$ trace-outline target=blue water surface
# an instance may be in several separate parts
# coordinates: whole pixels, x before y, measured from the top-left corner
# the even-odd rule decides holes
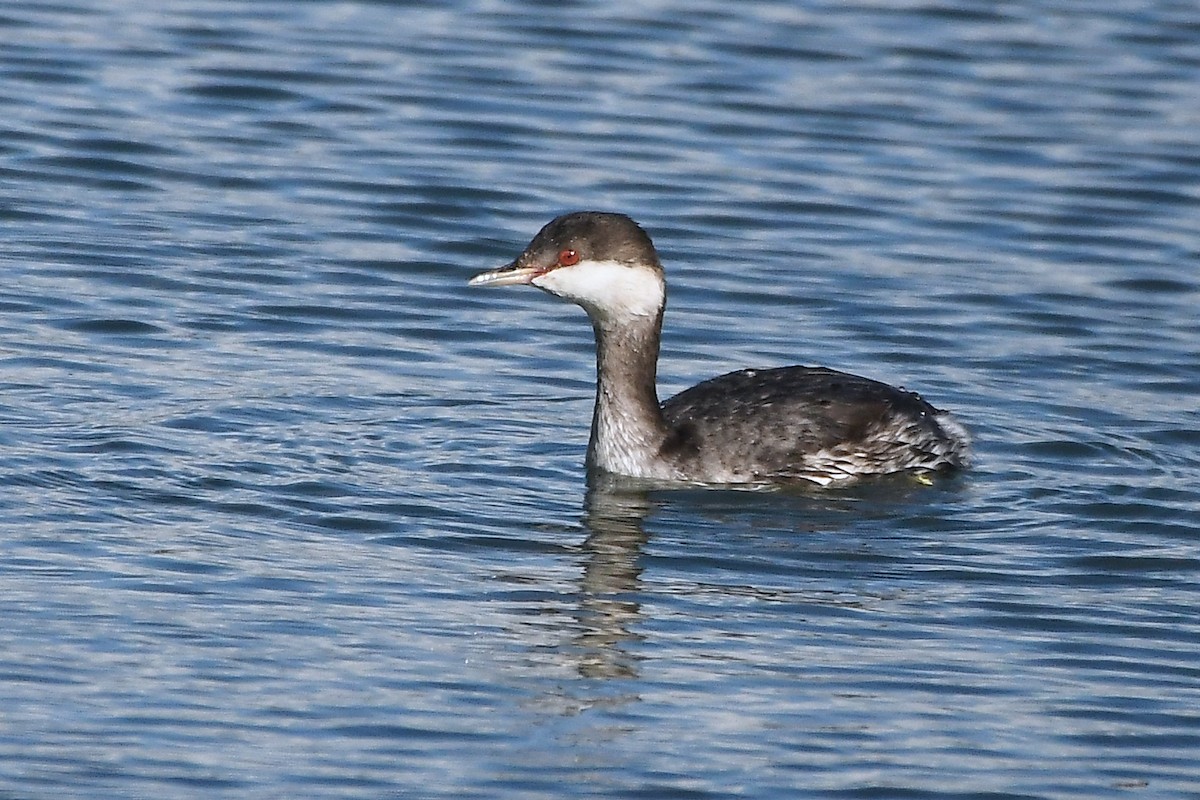
[[[162,798],[1183,798],[1200,796],[1200,19],[1192,2],[653,2],[627,3],[11,0],[0,11],[0,798]],[[976,440],[972,470],[931,487],[899,480],[835,492],[589,489],[582,464],[593,391],[591,330],[580,310],[530,290],[468,291],[467,277],[510,260],[552,215],[581,207],[629,212],[656,238],[671,282],[660,378],[663,397],[723,370],[794,363],[824,364],[913,388],[967,423]]]

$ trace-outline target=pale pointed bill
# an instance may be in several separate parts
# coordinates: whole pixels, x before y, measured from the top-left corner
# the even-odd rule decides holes
[[[469,280],[468,286],[485,287],[513,285],[529,285],[535,277],[545,271],[537,268],[521,268],[512,263],[503,267],[476,275]]]

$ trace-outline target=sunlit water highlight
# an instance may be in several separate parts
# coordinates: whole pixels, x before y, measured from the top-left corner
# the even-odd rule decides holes
[[[0,12],[0,480],[0,796],[39,797],[1196,797],[1200,772],[1200,245],[1200,24],[1190,3],[782,3],[498,4],[84,2],[10,2]],[[592,392],[590,331],[580,311],[534,292],[472,293],[465,278],[507,260],[556,212],[587,207],[624,210],[646,225],[662,251],[671,286],[661,375],[663,395],[734,367],[817,362],[914,388],[964,419],[977,439],[974,469],[931,488],[898,481],[841,492],[588,491],[582,466]]]

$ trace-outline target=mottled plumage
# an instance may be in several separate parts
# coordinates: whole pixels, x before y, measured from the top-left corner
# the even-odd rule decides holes
[[[706,472],[716,482],[772,482],[806,480],[822,485],[849,480],[859,475],[888,473],[909,469],[934,471],[957,465],[965,454],[965,434],[957,423],[916,394],[872,380],[824,368],[794,366],[759,370],[747,369],[716,377],[681,392],[662,404],[663,416],[672,433],[663,448],[689,472]]]
[[[725,484],[807,482],[822,486],[846,483],[861,477],[907,471],[926,473],[963,467],[969,438],[962,426],[915,394],[876,381],[828,369],[798,366],[733,372],[699,383],[659,405],[654,387],[665,292],[664,274],[649,237],[627,216],[594,212],[579,212],[559,217],[544,227],[511,265],[474,277],[472,285],[530,284],[583,306],[592,320],[597,342],[597,396],[588,451],[588,468],[643,478]]]

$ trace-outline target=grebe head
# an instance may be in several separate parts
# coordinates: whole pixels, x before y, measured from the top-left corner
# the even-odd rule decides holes
[[[543,227],[517,259],[504,267],[475,276],[468,284],[473,286],[531,285],[581,305],[598,324],[618,323],[631,317],[657,317],[665,304],[665,287],[662,268],[650,238],[631,218],[621,214],[598,212],[575,212],[559,216]]]

